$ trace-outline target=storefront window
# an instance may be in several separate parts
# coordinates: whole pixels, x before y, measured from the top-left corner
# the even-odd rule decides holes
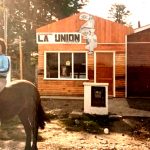
[[[70,53],[60,53],[60,78],[72,78],[72,54]]]
[[[74,53],[74,78],[86,78],[86,58],[84,53]]]
[[[83,52],[83,53],[76,52],[72,53],[66,52],[67,53],[59,52],[54,52],[56,53],[50,52],[46,52],[46,78],[49,79],[49,78],[52,79],[85,79],[87,78],[87,74],[86,55],[88,53]]]
[[[46,66],[46,78],[58,78],[58,53],[47,53],[46,58],[46,63],[47,61]]]

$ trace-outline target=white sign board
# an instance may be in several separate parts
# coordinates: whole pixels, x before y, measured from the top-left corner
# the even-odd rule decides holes
[[[62,32],[52,33],[54,32],[50,33],[45,33],[39,32],[41,33],[37,33],[36,36],[36,42],[39,44],[74,44],[81,43],[81,33],[77,32]]]

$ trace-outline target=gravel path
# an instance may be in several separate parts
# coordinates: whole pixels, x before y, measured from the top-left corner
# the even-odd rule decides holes
[[[39,150],[150,150],[150,128],[149,126],[150,122],[150,118],[138,119],[129,118],[118,120],[114,120],[108,128],[110,130],[109,134],[104,134],[103,132],[99,133],[91,133],[81,130],[80,131],[68,130],[68,127],[63,124],[62,120],[65,115],[65,118],[69,112],[76,111],[82,111],[82,103],[80,102],[78,103],[73,101],[68,104],[67,101],[61,101],[61,106],[59,101],[43,101],[43,105],[45,109],[48,113],[52,114],[56,117],[50,121],[52,122],[46,124],[45,130],[39,130],[40,140],[38,143]],[[5,122],[0,129],[0,150],[24,150],[24,145],[25,137],[24,130],[22,126],[16,118],[11,121]],[[75,124],[77,127],[79,123],[80,125],[80,120],[75,119]]]

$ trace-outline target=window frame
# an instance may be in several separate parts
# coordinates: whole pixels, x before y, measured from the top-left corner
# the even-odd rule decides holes
[[[88,52],[86,51],[44,51],[44,80],[88,80]],[[66,78],[60,77],[60,53],[71,53],[72,61],[72,77],[70,78]],[[85,55],[86,67],[85,76],[87,77],[83,78],[74,78],[74,56],[73,58],[74,53],[84,53]],[[58,78],[47,78],[46,74],[47,74],[46,70],[47,64],[47,53],[57,53],[58,55]]]

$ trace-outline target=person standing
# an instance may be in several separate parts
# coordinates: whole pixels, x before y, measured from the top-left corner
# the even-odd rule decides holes
[[[9,60],[7,56],[5,55],[6,47],[5,43],[3,39],[0,39],[0,93],[6,85],[7,82],[6,77],[7,79],[7,75],[9,71]]]

